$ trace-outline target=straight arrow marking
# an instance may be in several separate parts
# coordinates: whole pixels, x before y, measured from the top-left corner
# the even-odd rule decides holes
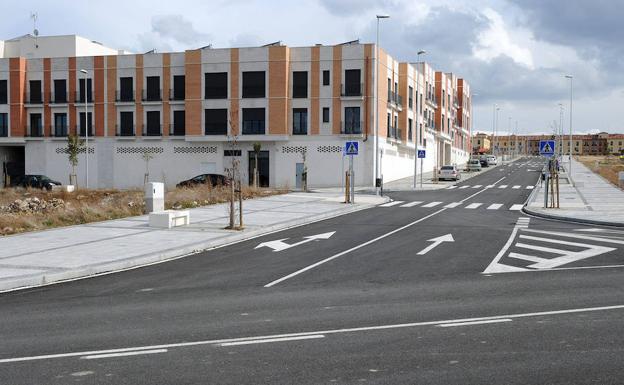
[[[429,241],[427,242],[433,242],[432,244],[428,246],[424,249],[417,253],[417,255],[424,255],[439,245],[444,242],[454,242],[454,238],[453,238],[452,234],[448,234],[442,236],[427,240]]]
[[[264,247],[268,247],[274,250],[272,252],[277,252],[281,251],[304,244],[312,241],[324,239],[328,239],[335,234],[335,231],[330,232],[304,237],[304,240],[297,242],[293,244],[289,244],[285,242],[288,238],[266,242],[261,243],[253,249],[258,249]]]

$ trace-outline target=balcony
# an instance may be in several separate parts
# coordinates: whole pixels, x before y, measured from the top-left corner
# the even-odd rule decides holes
[[[67,104],[68,102],[67,93],[58,93],[50,92],[49,97],[49,103],[52,104]]]
[[[116,91],[116,102],[134,102],[135,98],[135,96],[133,90],[129,90],[119,91],[120,90]]]
[[[25,102],[26,104],[37,105],[42,105],[43,103],[43,97],[42,93],[36,93],[30,94],[32,93],[26,93],[26,97]]]
[[[388,127],[387,136],[390,139],[398,140],[400,141],[402,137],[402,131],[400,128],[390,126],[392,127]]]
[[[135,126],[133,125],[118,125],[118,124],[114,127],[116,127],[116,136],[121,137],[129,137],[134,136]]]
[[[364,125],[362,121],[342,121],[341,124],[341,135],[361,135],[362,133],[362,129]]]
[[[142,129],[142,135],[145,136],[162,136],[162,125],[160,124],[157,125],[143,124]]]
[[[172,101],[183,101],[185,100],[185,96],[183,90],[174,89],[170,89],[169,92],[169,100]]]
[[[174,123],[170,123],[169,131],[169,135],[172,136],[185,136],[185,129],[184,125],[177,125]]]
[[[6,126],[0,126],[0,137],[8,137],[8,127]]]
[[[341,96],[344,97],[362,97],[363,93],[363,83],[347,83],[341,85]]]
[[[75,126],[75,132],[77,132],[80,137],[86,137],[86,136],[90,137],[94,136],[93,130],[93,126],[92,128],[91,124],[87,131],[83,126]]]
[[[438,102],[434,95],[432,94],[428,94],[425,101],[428,104],[433,108],[436,109],[438,108]]]
[[[390,89],[388,92],[388,103],[389,107],[395,106],[397,109],[402,110],[403,101],[402,96],[397,93],[398,92],[392,92]]]
[[[52,132],[52,136],[54,137],[58,137],[60,138],[69,136],[68,135],[68,126],[66,125],[55,125],[53,130]]]
[[[75,95],[74,103],[77,104],[81,103],[84,104],[85,102],[84,92],[82,91],[77,91],[76,90]],[[87,94],[87,103],[91,104],[92,102],[93,104],[93,96],[92,92]]]
[[[243,121],[242,134],[245,135],[265,135],[265,120],[246,120],[248,121]]]
[[[27,129],[27,136],[35,138],[42,137],[44,136],[43,128],[41,125],[36,127],[28,126]]]
[[[147,102],[161,102],[162,100],[162,91],[161,89],[157,89],[155,90],[143,90],[142,93],[142,101]]]

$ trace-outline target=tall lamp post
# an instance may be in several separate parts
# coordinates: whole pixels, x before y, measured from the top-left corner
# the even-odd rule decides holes
[[[559,134],[558,132],[560,145],[559,146],[559,154],[560,162],[563,155],[563,140],[564,142],[563,135],[564,137],[563,130],[563,104],[559,103],[560,114],[559,129]]]
[[[420,118],[419,107],[418,109],[419,102],[422,103],[422,102],[418,96],[419,94],[419,78],[420,73],[419,69],[420,63],[420,56],[427,52],[423,50],[417,51],[417,64],[416,69],[417,71],[416,76],[417,80],[416,87],[416,125],[415,129],[416,133],[415,138],[415,146],[414,169],[413,188],[416,189],[417,177],[418,151],[418,147],[422,138],[419,137]],[[421,178],[421,189],[422,187],[422,176]],[[422,166],[421,168],[421,174],[423,173]],[[424,75],[424,67],[423,69],[423,77]]]
[[[377,188],[377,182],[379,179],[379,141],[378,137],[379,133],[379,102],[378,98],[379,78],[379,29],[380,19],[386,19],[390,17],[389,15],[376,15],[377,22],[376,31],[376,54],[375,77],[375,91],[374,89],[375,97],[374,95],[375,103],[375,128],[374,141],[375,157],[374,155],[375,179],[376,192],[378,196],[381,190],[379,185]]]
[[[88,122],[89,122],[88,117],[88,104],[87,85],[87,81],[88,71],[84,69],[80,69],[80,72],[84,74],[84,94],[83,92],[84,97],[85,117],[85,152],[86,174],[86,181],[85,185],[88,190],[89,186],[89,163],[88,159],[89,151],[89,144],[88,139],[89,135]]]
[[[570,115],[569,119],[570,119],[569,125],[570,129],[569,138],[569,166],[568,173],[569,179],[571,184],[573,184],[572,178],[572,143],[573,139],[572,130],[572,112],[573,90],[573,75],[565,75],[565,79],[566,78],[570,80],[570,110],[569,115]]]

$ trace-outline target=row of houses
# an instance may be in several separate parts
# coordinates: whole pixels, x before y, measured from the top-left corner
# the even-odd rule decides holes
[[[596,134],[573,135],[571,143],[569,135],[560,136],[548,135],[515,135],[493,136],[489,134],[481,133],[476,133],[472,141],[472,150],[473,154],[484,153],[489,153],[495,151],[501,154],[516,154],[539,155],[539,142],[543,140],[556,140],[557,152],[562,149],[564,154],[570,153],[570,142],[572,145],[572,153],[576,155],[607,155],[612,154],[617,155],[624,154],[624,134],[611,134],[604,132]]]
[[[299,187],[306,169],[308,186],[341,186],[348,160],[344,153],[345,141],[359,141],[359,154],[354,157],[356,185],[374,186],[376,176],[389,181],[413,176],[416,148],[425,149],[424,173],[444,164],[465,162],[470,155],[472,97],[468,82],[454,74],[436,70],[427,63],[409,63],[393,58],[383,48],[355,41],[342,44],[289,47],[278,42],[260,47],[238,48],[213,48],[209,46],[182,52],[129,54],[74,35],[39,37],[27,35],[0,43],[0,160],[4,161],[6,173],[44,174],[66,183],[70,174],[65,141],[69,133],[89,138],[89,149],[82,154],[77,172],[80,185],[86,183],[87,165],[90,187],[132,188],[142,185],[146,165],[153,179],[170,185],[201,173],[225,173],[235,159],[240,162],[243,179],[250,179],[257,158],[261,185]],[[145,154],[151,154],[149,164],[144,164]]]

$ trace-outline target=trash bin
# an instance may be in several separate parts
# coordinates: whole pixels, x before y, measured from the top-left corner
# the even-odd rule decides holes
[[[149,213],[153,212],[164,211],[164,184],[159,182],[148,182],[145,187],[145,213]]]

